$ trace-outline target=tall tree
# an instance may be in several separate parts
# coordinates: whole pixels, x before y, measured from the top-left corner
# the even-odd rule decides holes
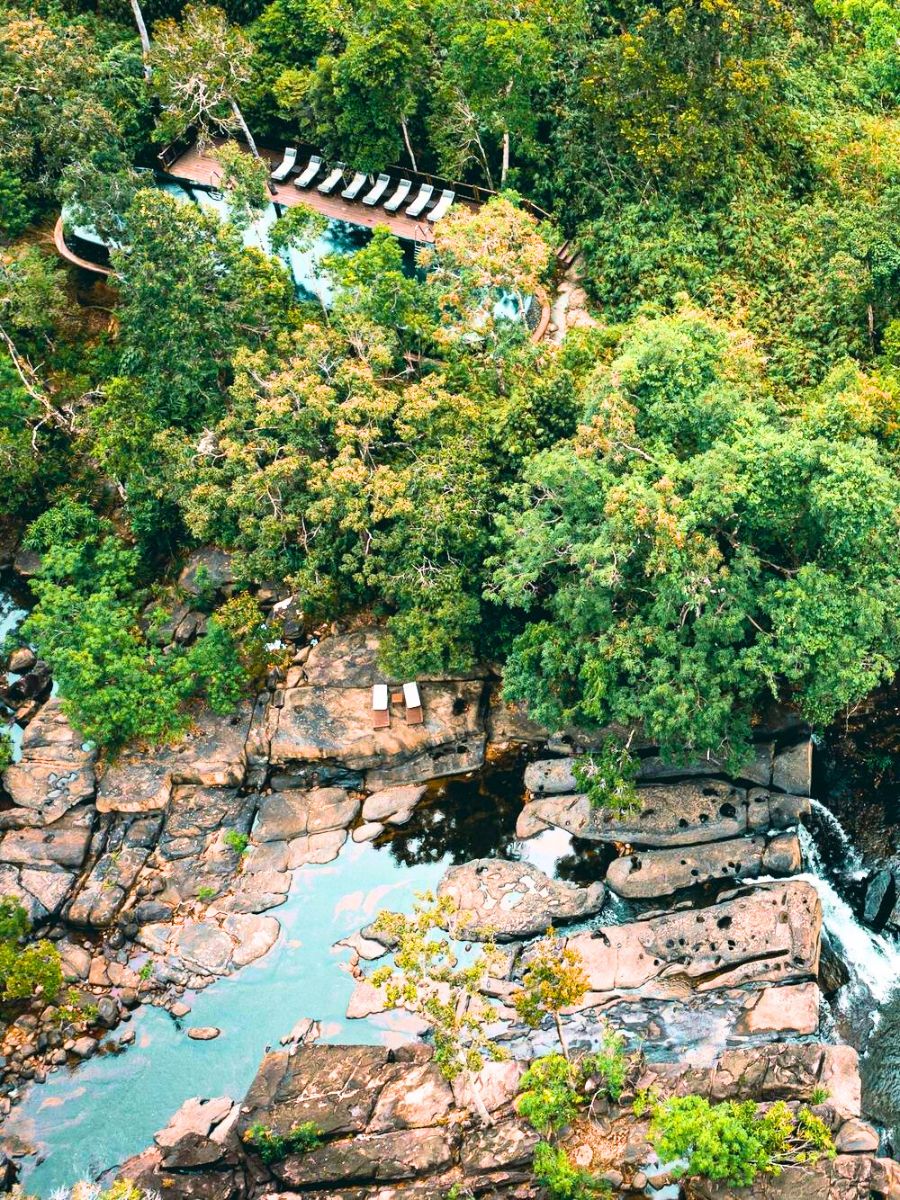
[[[154,43],[151,49],[152,84],[164,109],[159,127],[168,136],[179,136],[187,127],[196,126],[200,142],[208,141],[212,132],[240,130],[254,155],[259,157],[257,147],[238,102],[240,91],[251,79],[252,43],[239,29],[229,24],[222,9],[212,6],[187,4],[180,22],[170,19],[158,22],[154,28]]]

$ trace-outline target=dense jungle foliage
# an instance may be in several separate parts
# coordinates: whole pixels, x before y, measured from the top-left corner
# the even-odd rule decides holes
[[[772,696],[792,703],[814,726],[827,724],[893,675],[900,657],[900,57],[900,6],[884,0],[226,0],[223,10],[165,0],[47,0],[0,13],[0,500],[10,529],[42,557],[27,635],[50,662],[73,717],[102,745],[169,736],[198,696],[224,711],[254,682],[265,637],[254,606],[216,616],[190,650],[165,653],[146,613],[189,549],[209,543],[234,552],[239,588],[286,583],[312,620],[368,610],[386,621],[385,668],[404,675],[462,668],[477,659],[505,663],[506,691],[546,724],[638,727],[667,750],[741,754],[754,717]],[[241,233],[266,200],[252,156],[226,151],[230,223],[151,186],[154,154],[189,126],[276,146],[301,140],[368,172],[396,163],[475,182],[501,193],[476,213],[455,209],[410,274],[399,242],[386,232],[326,265],[335,299],[329,310],[297,299],[282,259],[245,247]],[[595,322],[538,344],[485,300],[500,293],[553,299],[556,248],[568,237],[578,246]],[[47,236],[61,202],[116,243],[113,286],[89,291],[54,256]],[[279,232],[282,245],[304,245],[317,232],[314,218],[296,209]],[[553,221],[538,224],[518,198],[543,206]],[[151,30],[143,52],[135,17]]]

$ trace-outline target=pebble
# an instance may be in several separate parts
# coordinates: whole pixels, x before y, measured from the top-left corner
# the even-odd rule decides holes
[[[218,1037],[222,1031],[219,1028],[211,1026],[204,1027],[192,1027],[187,1030],[187,1036],[193,1040],[206,1041],[212,1040]]]

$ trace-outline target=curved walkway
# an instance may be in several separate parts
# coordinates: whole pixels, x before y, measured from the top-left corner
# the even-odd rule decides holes
[[[65,241],[62,215],[57,220],[54,230],[54,242],[57,250],[61,257],[71,264],[85,270],[107,277],[115,273],[111,268],[83,258],[70,249]]]

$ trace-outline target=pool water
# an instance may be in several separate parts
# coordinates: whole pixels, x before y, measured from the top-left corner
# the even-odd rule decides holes
[[[51,1074],[46,1083],[34,1086],[6,1121],[5,1132],[35,1145],[44,1159],[21,1160],[28,1190],[45,1197],[52,1189],[98,1173],[143,1149],[185,1099],[195,1095],[241,1097],[248,1087],[267,1047],[273,1047],[304,1016],[321,1022],[322,1040],[372,1043],[408,1040],[397,1014],[349,1021],[344,1014],[355,983],[345,967],[350,952],[334,944],[369,923],[384,908],[409,911],[417,893],[435,888],[448,865],[481,856],[525,858],[553,875],[557,861],[571,849],[569,836],[555,830],[523,844],[514,839],[514,826],[522,795],[522,765],[508,771],[487,770],[479,777],[437,783],[407,826],[376,844],[347,843],[335,862],[296,870],[286,904],[271,911],[283,927],[277,943],[264,959],[186,999],[193,1009],[184,1022],[176,1022],[166,1011],[148,1006],[137,1010],[131,1023],[137,1042],[123,1053],[104,1055]],[[196,1042],[185,1036],[188,1025],[217,1025],[222,1035],[211,1042]]]

